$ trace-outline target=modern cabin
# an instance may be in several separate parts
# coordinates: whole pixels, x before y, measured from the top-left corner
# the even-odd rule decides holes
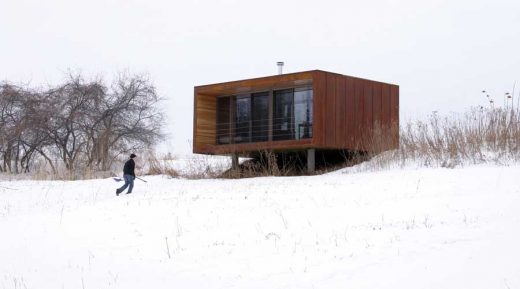
[[[193,153],[221,155],[246,156],[263,151],[279,152],[298,151],[306,151],[308,158],[308,170],[314,170],[314,151],[325,150],[343,150],[376,153],[397,148],[399,140],[399,87],[396,85],[318,70],[286,74],[207,85],[195,86],[194,93]]]

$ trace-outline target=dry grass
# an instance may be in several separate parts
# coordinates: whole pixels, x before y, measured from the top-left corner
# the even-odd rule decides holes
[[[506,164],[520,161],[520,114],[518,109],[508,108],[496,108],[492,106],[487,108],[479,107],[470,109],[465,113],[440,116],[435,112],[424,121],[414,121],[402,124],[399,130],[399,148],[394,150],[386,150],[398,140],[383,139],[384,130],[398,128],[388,128],[374,129],[372,135],[363,141],[366,151],[385,151],[377,154],[345,152],[339,163],[329,163],[317,170],[316,174],[325,173],[345,167],[357,165],[358,170],[376,170],[401,167],[409,165],[419,166],[452,168],[468,164],[479,164],[483,163]],[[151,151],[141,154],[137,170],[148,175],[164,174],[173,177],[180,177],[190,179],[223,178],[243,178],[263,176],[277,176],[306,175],[304,156],[296,154],[291,157],[285,158],[268,151],[258,152],[259,157],[254,160],[242,160],[238,169],[229,169],[232,164],[225,159],[215,162],[215,156],[200,156],[183,159],[182,171],[176,170],[172,164],[180,161],[170,154],[158,157]],[[86,169],[79,169],[72,174],[57,165],[57,174],[51,173],[44,160],[38,160],[27,177],[35,179],[54,179],[64,180],[102,178],[118,175],[122,167],[122,162],[115,163],[113,171],[94,171]]]
[[[471,109],[467,112],[459,115],[454,114],[447,116],[441,117],[434,113],[425,121],[409,122],[400,128],[400,135],[399,148],[376,157],[372,162],[374,167],[404,166],[408,164],[419,164],[423,166],[444,167],[451,168],[466,164],[477,164],[489,162],[503,164],[520,160],[520,115],[517,109],[491,108],[478,107]]]
[[[170,154],[166,155],[159,160],[156,156],[155,153],[151,151],[147,153],[147,160],[146,165],[148,172],[145,174],[150,175],[167,175],[171,177],[179,177],[180,175],[178,171],[172,168],[169,164],[172,161],[174,161],[174,157]]]
[[[480,163],[484,161],[505,159],[518,160],[520,156],[519,144],[520,136],[519,115],[517,110],[497,108],[485,109],[481,107],[470,111],[461,116],[455,116],[440,118],[433,114],[428,122],[412,124],[404,128],[401,132],[401,140],[399,152],[402,159],[414,159],[423,158],[442,164],[450,162],[468,161],[474,163]]]
[[[239,178],[247,178],[267,176],[284,176],[299,175],[303,174],[299,164],[298,166],[299,161],[298,156],[285,157],[281,157],[270,151],[260,151],[256,153],[257,157],[247,160],[241,163],[238,168],[234,169],[232,168],[219,175],[219,177],[232,179]]]
[[[404,167],[408,165],[428,167],[441,167],[452,168],[469,164],[479,164],[484,163],[505,164],[520,161],[520,114],[518,110],[491,107],[487,108],[479,107],[470,109],[465,113],[440,116],[436,113],[432,114],[424,121],[414,121],[406,123],[399,128],[399,148],[394,150],[387,150],[398,140],[383,138],[385,130],[398,128],[387,127],[374,128],[372,135],[362,140],[360,146],[365,148],[367,152],[345,152],[342,156],[343,162],[327,164],[318,169],[315,174],[327,173],[345,167],[355,166],[360,170],[370,171],[391,168]],[[221,174],[210,170],[185,176],[189,178],[244,178],[264,176],[276,176],[307,175],[298,157],[282,160],[272,152],[259,152],[260,157],[242,162],[238,169],[230,169]],[[371,151],[383,153],[366,153]]]

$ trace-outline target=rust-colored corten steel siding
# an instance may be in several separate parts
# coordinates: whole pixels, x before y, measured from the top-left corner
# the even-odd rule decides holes
[[[245,153],[253,151],[268,150],[283,151],[313,148],[318,149],[337,149],[382,151],[398,147],[399,135],[398,125],[399,121],[399,87],[395,85],[353,77],[322,71],[311,71],[280,75],[195,87],[194,92],[193,153],[214,154]],[[311,85],[313,89],[313,137],[308,139],[217,145],[216,123],[217,119],[217,97],[303,86]]]
[[[314,144],[316,148],[333,149],[372,150],[382,151],[397,148],[399,139],[399,87],[395,85],[316,70],[314,78],[314,107],[316,112],[314,116]]]

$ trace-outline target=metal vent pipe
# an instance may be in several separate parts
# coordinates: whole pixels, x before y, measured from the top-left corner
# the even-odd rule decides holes
[[[283,74],[283,70],[284,62],[277,62],[278,70],[278,75],[279,75]]]

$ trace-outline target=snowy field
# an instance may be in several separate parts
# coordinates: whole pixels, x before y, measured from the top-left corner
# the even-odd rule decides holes
[[[137,181],[133,194],[116,197],[115,190],[120,184],[111,179],[80,181],[0,181],[0,288],[260,288],[520,288],[520,165],[497,167],[488,165],[449,169],[400,169],[368,173],[351,173],[337,172],[321,176],[274,178],[270,177],[238,180],[195,180],[171,179],[161,176],[146,177],[147,183]]]

